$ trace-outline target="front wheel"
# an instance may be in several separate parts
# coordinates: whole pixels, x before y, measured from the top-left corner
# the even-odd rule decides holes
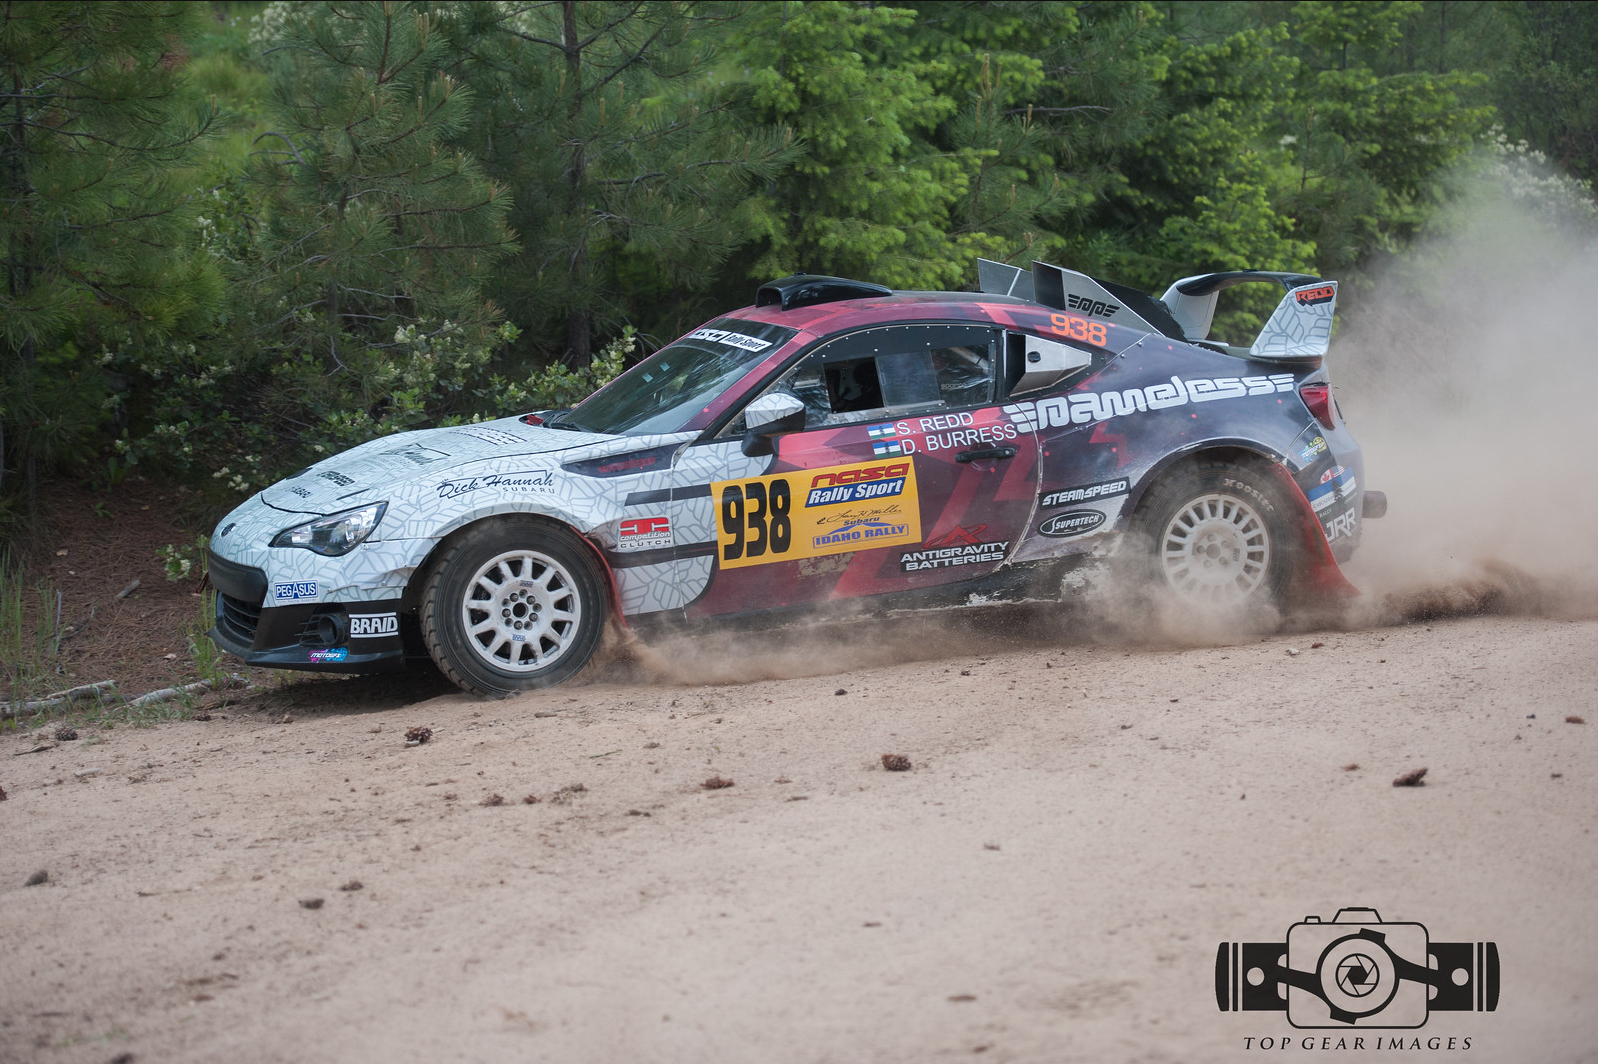
[[[449,547],[424,582],[419,611],[423,638],[438,668],[461,688],[494,698],[561,683],[583,668],[596,649],[605,618],[606,603],[600,574],[583,543],[567,529],[539,522],[504,517],[475,526]]]
[[[1269,472],[1252,464],[1210,458],[1181,467],[1157,484],[1143,501],[1134,520],[1134,532],[1141,547],[1141,567],[1154,586],[1191,605],[1225,608],[1281,605],[1293,576],[1296,553],[1290,530],[1290,501]]]

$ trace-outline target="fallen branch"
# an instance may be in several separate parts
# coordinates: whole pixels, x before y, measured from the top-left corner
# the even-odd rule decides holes
[[[13,718],[25,713],[38,713],[66,704],[94,697],[104,697],[115,694],[116,683],[113,679],[92,684],[79,686],[47,696],[43,699],[6,703],[0,703],[0,719]]]
[[[214,687],[223,689],[249,686],[248,682],[238,675],[232,675],[217,683],[210,680],[203,680],[183,686],[162,688],[126,701],[124,705],[129,708],[133,708],[156,704],[173,699],[210,690]]]
[[[46,696],[49,699],[64,699],[68,701],[76,701],[115,692],[116,686],[116,680],[107,680],[91,684],[78,686]]]
[[[116,682],[109,680],[70,689],[43,699],[10,703],[0,703],[0,719],[17,717],[25,713],[38,713],[95,696],[108,700],[106,696],[115,694]],[[183,686],[162,688],[123,702],[124,706],[131,708],[161,703],[172,699],[215,689],[231,689],[251,686],[244,677],[233,674],[218,682],[204,680]]]

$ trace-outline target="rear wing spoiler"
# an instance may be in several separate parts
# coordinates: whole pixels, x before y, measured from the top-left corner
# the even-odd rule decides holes
[[[1328,349],[1338,283],[1307,274],[1249,270],[1196,275],[1176,281],[1158,301],[1140,291],[1035,260],[1030,271],[989,260],[978,259],[979,285],[981,292],[1013,296],[1061,310],[1068,310],[1137,330],[1191,342],[1206,342],[1220,291],[1249,281],[1281,284],[1286,293],[1250,347],[1225,347],[1229,354],[1269,361],[1313,361],[1324,357]]]

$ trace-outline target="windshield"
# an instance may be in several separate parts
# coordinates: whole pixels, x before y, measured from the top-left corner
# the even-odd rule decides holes
[[[545,424],[607,434],[642,435],[683,431],[733,384],[794,336],[795,329],[722,317],[653,354],[569,411],[546,420]]]

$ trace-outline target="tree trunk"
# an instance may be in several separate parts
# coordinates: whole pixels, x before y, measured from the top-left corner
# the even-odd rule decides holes
[[[581,45],[577,30],[575,0],[566,0],[563,4],[563,43],[568,81],[572,95],[569,107],[570,131],[572,138],[569,172],[569,214],[576,228],[576,243],[569,265],[569,274],[574,282],[573,288],[582,288],[588,265],[586,241],[587,211],[582,198],[586,167],[585,146],[578,135],[581,110],[584,102],[581,78]],[[585,367],[592,361],[591,344],[591,315],[585,306],[573,306],[568,315],[567,364],[575,368]]]
[[[6,150],[10,162],[8,187],[11,195],[19,207],[24,197],[22,165],[22,151],[26,127],[24,117],[22,84],[20,70],[13,64],[11,76],[14,101],[15,120],[8,132]],[[26,292],[27,278],[19,276],[21,257],[17,243],[17,233],[13,230],[8,250],[7,287],[9,296],[15,301]],[[6,460],[4,430],[4,409],[0,407],[0,499],[4,498]],[[20,360],[27,361],[27,352],[18,352]],[[32,346],[25,340],[24,348]],[[10,367],[0,367],[8,372]]]

